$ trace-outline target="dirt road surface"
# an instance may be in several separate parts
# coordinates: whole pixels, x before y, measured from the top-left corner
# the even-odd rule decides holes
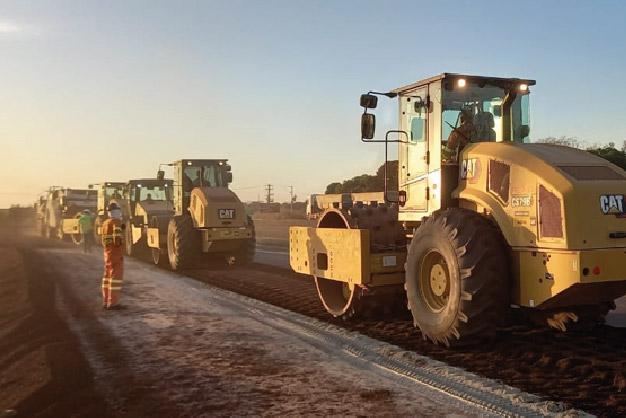
[[[16,250],[5,247],[2,252],[3,278],[11,277],[18,287],[20,280],[30,283],[30,294],[23,292],[13,307],[30,306],[28,315],[36,315],[42,303],[30,300],[34,294],[46,301],[46,318],[38,317],[42,324],[21,317],[19,335],[37,332],[47,338],[36,337],[27,356],[21,348],[1,347],[0,409],[16,409],[19,416],[40,415],[112,416],[293,415],[307,414],[324,415],[409,415],[476,414],[476,409],[453,397],[400,379],[393,373],[368,366],[331,343],[319,340],[313,345],[286,330],[279,319],[257,312],[254,301],[247,307],[220,297],[216,291],[201,283],[132,259],[127,259],[123,301],[129,308],[123,312],[102,310],[100,291],[102,254],[86,255],[67,247],[34,249],[31,243]],[[17,296],[6,285],[1,293],[5,302]],[[15,344],[14,327],[2,327],[11,338],[2,341]],[[49,366],[52,351],[65,358],[55,360],[56,369]],[[28,370],[13,370],[11,362]]]
[[[20,416],[117,416],[287,415],[313,414],[317,415],[482,414],[475,401],[510,394],[514,399],[504,400],[516,411],[530,402],[538,413],[562,410],[508,386],[461,371],[425,357],[415,359],[415,353],[377,341],[340,327],[355,336],[347,339],[309,328],[298,331],[297,321],[318,321],[269,305],[215,288],[208,284],[160,269],[137,260],[127,258],[127,276],[123,300],[129,307],[126,311],[105,311],[100,304],[101,254],[84,255],[72,246],[11,234],[0,228],[0,369],[0,409],[17,409]],[[256,270],[241,269],[222,274],[223,278],[253,285]],[[432,372],[425,381],[444,376],[456,378],[434,386],[414,379],[428,364]],[[397,358],[410,359],[418,368],[400,373],[395,365]],[[281,258],[285,248],[262,244],[260,248]],[[393,353],[381,362],[375,357],[382,352]],[[473,402],[467,401],[466,388],[472,387]],[[268,287],[264,291],[282,293],[280,286]],[[450,391],[450,381],[460,392]]]
[[[187,415],[216,414],[220,415],[347,414],[363,415],[373,410],[382,414],[451,413],[463,411],[446,406],[441,400],[427,398],[417,390],[399,386],[392,379],[374,371],[359,370],[352,365],[346,355],[340,356],[334,347],[313,347],[250,316],[239,306],[229,304],[218,298],[211,290],[196,282],[134,260],[127,260],[124,299],[129,308],[123,312],[103,311],[100,306],[99,287],[101,255],[86,256],[73,250],[45,250],[40,253],[53,276],[65,278],[60,295],[61,305],[71,320],[72,329],[78,334],[86,356],[95,373],[98,388],[112,403],[111,408],[117,412],[137,412],[147,415]]]

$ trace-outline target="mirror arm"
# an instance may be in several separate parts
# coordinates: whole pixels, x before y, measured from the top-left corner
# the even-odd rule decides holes
[[[397,97],[398,94],[393,92],[389,92],[385,93],[381,92],[369,91],[368,94],[378,95],[381,96],[385,96],[389,98],[393,98]]]

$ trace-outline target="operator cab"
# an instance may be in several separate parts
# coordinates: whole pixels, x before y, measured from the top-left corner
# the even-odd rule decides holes
[[[98,189],[97,194],[97,214],[101,216],[106,215],[108,206],[111,201],[115,201],[116,203],[121,204],[121,200],[124,192],[125,183],[121,182],[106,182],[97,185]]]
[[[158,180],[152,179],[139,179],[129,181],[126,186],[125,196],[129,203],[130,207],[130,214],[136,214],[136,207],[138,203],[150,204],[155,205],[161,202],[171,202],[173,194],[172,188],[173,186],[173,181],[169,179]]]
[[[495,142],[512,141],[520,143],[529,142],[529,87],[535,84],[535,80],[473,76],[446,73],[385,93],[370,92],[361,97],[361,106],[365,108],[361,123],[363,142],[384,142],[387,148],[389,142],[397,142],[399,147],[399,218],[404,221],[413,220],[419,221],[424,214],[453,205],[451,195],[467,167],[459,158],[464,147],[480,142]],[[388,131],[383,139],[374,139],[376,117],[367,110],[376,108],[378,95],[399,99],[399,127],[397,131]],[[388,139],[396,135],[397,139]]]
[[[186,214],[190,205],[190,201],[191,193],[194,188],[221,187],[228,187],[232,180],[231,166],[227,164],[228,159],[181,159],[169,165],[174,167],[174,201],[175,213],[178,215]],[[159,174],[161,177],[162,170]]]

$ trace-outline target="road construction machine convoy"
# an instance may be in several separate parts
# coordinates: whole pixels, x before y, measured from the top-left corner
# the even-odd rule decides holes
[[[83,237],[80,231],[78,223],[78,219],[82,214],[85,209],[94,211],[96,207],[96,195],[95,191],[86,189],[75,189],[56,187],[52,187],[41,197],[36,205],[37,211],[37,227],[41,235],[48,238],[54,237],[62,240],[68,237],[77,245],[82,243]]]
[[[361,96],[362,115],[361,128],[363,142],[398,143],[399,192],[396,200],[387,195],[385,205],[369,205],[353,202],[327,209],[320,217],[316,228],[290,227],[290,264],[295,271],[313,275],[321,301],[332,315],[347,318],[376,309],[389,310],[404,298],[423,337],[445,345],[460,344],[495,335],[496,328],[512,307],[529,314],[530,318],[563,330],[574,323],[602,321],[616,300],[626,293],[626,172],[604,160],[579,149],[529,142],[529,91],[535,80],[470,76],[446,73],[385,93],[370,92]],[[369,110],[376,108],[379,96],[399,99],[399,128],[386,133],[384,139],[374,139],[376,118]]]
[[[148,244],[151,250],[154,263],[159,264],[166,254],[170,266],[174,271],[196,266],[212,258],[224,258],[230,263],[245,263],[251,261],[254,256],[255,246],[255,231],[251,217],[247,216],[243,204],[236,194],[227,187],[232,181],[231,168],[226,159],[182,159],[170,164],[174,170],[173,194],[174,212],[169,216],[151,216],[147,230]],[[165,172],[159,170],[157,179],[162,180]]]

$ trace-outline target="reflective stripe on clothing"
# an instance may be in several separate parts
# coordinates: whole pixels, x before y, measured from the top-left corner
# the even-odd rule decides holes
[[[109,289],[112,290],[122,290],[122,288],[123,280],[112,279],[111,282]]]
[[[106,282],[106,289],[103,288],[104,305],[110,307],[117,305],[120,299],[123,281],[124,259],[124,254],[123,241],[124,237],[120,219],[109,218],[103,223],[102,228],[103,240],[104,246],[105,276],[110,279]]]
[[[103,278],[102,281],[102,288],[105,288],[109,290],[121,290],[122,288],[123,280],[121,279]],[[115,287],[111,287],[115,285],[117,286]]]
[[[107,250],[106,246],[113,246],[118,247],[123,245],[123,231],[121,225],[121,220],[112,218],[108,218],[103,222],[102,227],[102,242],[105,247],[105,251]]]

